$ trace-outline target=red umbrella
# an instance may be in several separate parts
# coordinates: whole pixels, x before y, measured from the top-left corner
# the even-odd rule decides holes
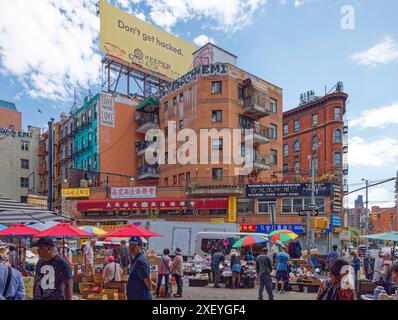
[[[0,232],[0,238],[1,236],[8,237],[21,237],[25,236],[28,237],[33,236],[39,233],[40,232],[36,229],[32,228],[23,224],[16,224],[12,226],[1,231]]]
[[[130,237],[136,236],[145,238],[152,237],[156,237],[163,236],[150,230],[141,228],[134,225],[126,225],[114,231],[112,231],[102,236],[104,238],[113,238],[117,237],[121,238]]]
[[[39,238],[47,236],[50,237],[67,237],[88,238],[92,238],[93,234],[90,233],[83,230],[81,230],[67,223],[60,223],[46,230],[42,231],[38,233],[33,237],[38,238]]]

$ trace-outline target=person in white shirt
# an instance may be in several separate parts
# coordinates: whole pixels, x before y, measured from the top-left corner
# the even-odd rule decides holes
[[[103,285],[105,285],[113,281],[117,281],[117,282],[121,281],[122,276],[123,274],[123,270],[119,263],[115,262],[113,256],[109,256],[107,259],[107,263],[108,262],[103,271]]]
[[[90,276],[91,275],[95,274],[94,263],[94,247],[96,243],[96,241],[95,239],[91,239],[89,244],[88,244],[84,250],[83,257],[83,263],[86,267],[87,272]]]
[[[382,265],[383,259],[382,251],[380,251],[377,258],[375,259],[374,268],[374,272],[372,281],[373,283],[377,283],[380,281],[382,274],[381,276],[380,270]]]

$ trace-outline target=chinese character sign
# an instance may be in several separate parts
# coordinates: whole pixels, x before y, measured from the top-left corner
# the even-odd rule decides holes
[[[232,196],[228,198],[228,222],[236,222],[237,208],[237,197],[233,196]]]
[[[133,187],[115,188],[111,188],[111,198],[114,199],[118,199],[139,198],[156,198],[156,188],[155,186],[151,186],[149,187]]]
[[[71,198],[88,198],[90,195],[90,189],[88,188],[80,188],[76,189],[62,189],[62,197]]]

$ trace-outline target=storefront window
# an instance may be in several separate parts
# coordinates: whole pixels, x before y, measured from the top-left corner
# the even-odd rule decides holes
[[[254,213],[254,203],[253,199],[238,199],[237,201],[237,205],[238,215],[253,215]]]
[[[283,199],[282,202],[282,213],[291,213],[292,211],[292,199]]]
[[[258,214],[269,214],[271,213],[271,209],[273,206],[275,210],[276,204],[276,199],[272,198],[270,199],[259,199],[258,204]]]

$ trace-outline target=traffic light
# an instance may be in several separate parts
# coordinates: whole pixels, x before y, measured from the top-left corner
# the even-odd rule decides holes
[[[327,230],[329,227],[329,221],[327,218],[321,217],[315,217],[315,218],[311,220],[311,228],[314,230]]]

